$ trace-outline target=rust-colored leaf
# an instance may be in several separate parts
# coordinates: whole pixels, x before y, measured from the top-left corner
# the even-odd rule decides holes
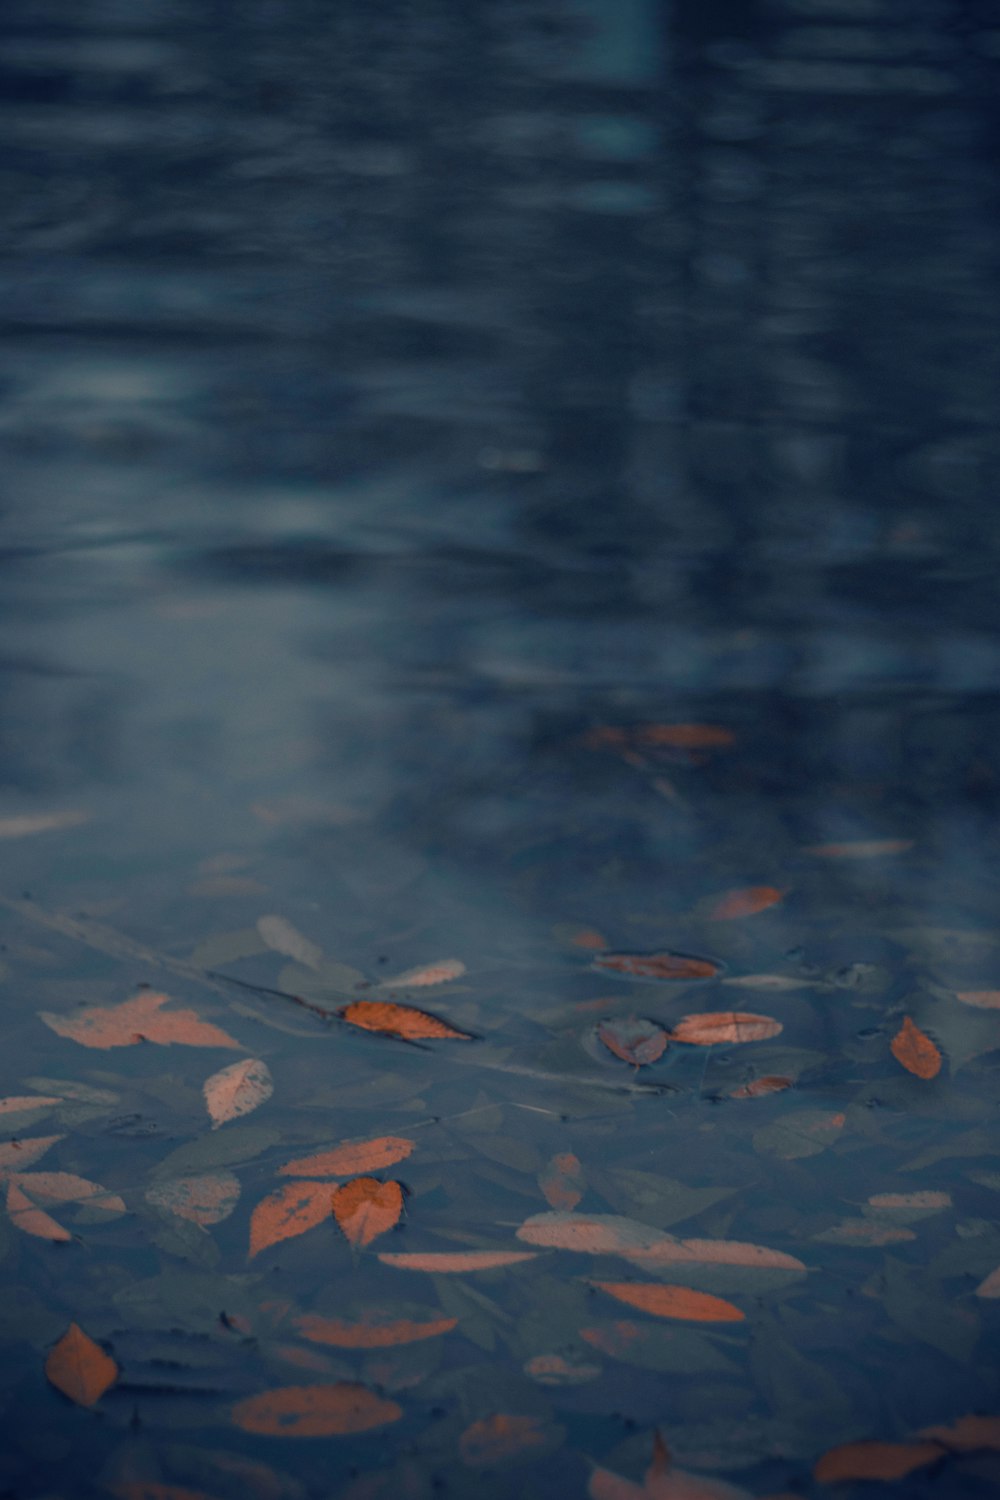
[[[93,1406],[117,1379],[119,1371],[114,1360],[74,1322],[61,1337],[46,1358],[44,1369],[48,1381],[75,1403],[84,1406]]]
[[[341,1348],[374,1349],[405,1345],[441,1335],[454,1329],[459,1321],[454,1317],[441,1317],[421,1322],[408,1319],[392,1319],[375,1310],[356,1321],[324,1318],[313,1314],[300,1316],[294,1320],[295,1326],[301,1336],[312,1341]]]
[[[235,1425],[247,1432],[260,1435],[286,1437],[321,1437],[359,1433],[397,1421],[403,1414],[398,1403],[384,1399],[360,1384],[338,1382],[331,1384],[283,1387],[245,1399],[232,1408],[232,1417]]]
[[[178,1178],[151,1187],[146,1194],[146,1201],[156,1207],[203,1226],[221,1222],[231,1215],[240,1197],[240,1183],[234,1175],[226,1170]]]
[[[355,1001],[337,1013],[347,1023],[365,1030],[410,1040],[438,1038],[472,1040],[472,1036],[453,1027],[439,1018],[418,1009],[386,1001]]]
[[[499,1268],[536,1258],[536,1252],[484,1251],[401,1253],[379,1253],[378,1258],[382,1263],[403,1269],[427,1272],[432,1274],[447,1273],[464,1273]]]
[[[569,1212],[580,1202],[586,1190],[586,1181],[580,1160],[572,1153],[561,1153],[553,1156],[539,1174],[538,1181],[542,1193],[552,1209]]]
[[[908,1228],[889,1225],[876,1219],[848,1219],[814,1236],[816,1240],[827,1243],[874,1247],[914,1240],[917,1235]]]
[[[635,1016],[628,1016],[604,1020],[598,1024],[597,1035],[606,1048],[622,1060],[636,1067],[652,1064],[662,1056],[668,1045],[668,1033],[653,1021]]]
[[[143,991],[137,996],[116,1006],[86,1008],[69,1017],[41,1011],[40,1017],[47,1026],[59,1035],[89,1047],[103,1050],[146,1042],[240,1049],[240,1043],[219,1028],[202,1020],[190,1008],[163,1013],[162,1008],[170,1000],[166,994]]]
[[[703,723],[680,723],[676,724],[654,724],[639,726],[635,732],[636,742],[649,746],[662,746],[672,749],[689,750],[725,748],[735,744],[735,736],[731,730],[723,726]]]
[[[938,1074],[942,1065],[942,1057],[940,1051],[927,1035],[907,1016],[899,1030],[890,1043],[890,1048],[897,1061],[908,1071],[921,1079],[930,1080]]]
[[[506,1462],[530,1457],[546,1446],[547,1438],[539,1418],[531,1416],[497,1413],[473,1423],[459,1436],[458,1446],[460,1457],[465,1464],[472,1467],[493,1467]]]
[[[16,1178],[12,1178],[8,1183],[6,1201],[7,1212],[13,1223],[23,1232],[54,1242],[69,1242],[72,1238],[70,1232],[44,1211],[36,1207],[20,1187]]]
[[[779,903],[784,899],[785,892],[772,886],[760,885],[727,892],[710,904],[704,914],[708,920],[718,921],[740,919],[754,915]]]
[[[245,1059],[224,1068],[207,1079],[203,1085],[203,1093],[214,1130],[229,1121],[251,1112],[269,1099],[273,1093],[273,1081],[266,1063],[259,1059]]]
[[[1000,989],[985,989],[983,990],[976,990],[956,991],[956,997],[962,1002],[973,1007],[987,1009],[1000,1009]]]
[[[771,1039],[783,1030],[783,1024],[771,1017],[747,1012],[722,1011],[684,1016],[672,1029],[671,1040],[691,1045],[705,1045],[745,1043]]]
[[[330,1177],[352,1176],[381,1170],[408,1157],[417,1145],[412,1139],[390,1136],[377,1138],[345,1142],[330,1150],[290,1161],[280,1169],[279,1174],[287,1176]]]
[[[430,987],[459,978],[466,973],[466,966],[462,961],[455,959],[448,959],[413,968],[382,982],[379,988],[415,988]]]
[[[673,952],[665,951],[649,954],[602,953],[594,958],[591,967],[626,978],[657,981],[679,981],[709,979],[720,973],[721,965],[711,960]]]
[[[383,1183],[371,1176],[360,1176],[334,1189],[332,1200],[333,1216],[344,1235],[353,1246],[362,1248],[395,1226],[402,1214],[403,1196],[400,1183],[393,1181]]]
[[[785,1090],[793,1085],[794,1080],[788,1077],[780,1075],[767,1075],[751,1081],[732,1091],[728,1097],[736,1099],[761,1097]]]
[[[582,929],[573,934],[569,941],[575,946],[589,951],[602,951],[607,949],[609,945],[603,934],[593,929]]]
[[[329,1183],[298,1181],[284,1186],[261,1201],[253,1211],[250,1228],[250,1258],[266,1248],[287,1239],[299,1236],[325,1220],[331,1213],[331,1187]]]
[[[555,1387],[569,1387],[586,1383],[600,1376],[602,1367],[580,1361],[572,1361],[559,1354],[539,1354],[529,1359],[524,1366],[525,1373],[539,1384]]]
[[[940,1444],[932,1441],[889,1442],[864,1441],[839,1445],[829,1450],[819,1459],[814,1468],[814,1476],[820,1483],[837,1483],[855,1480],[896,1480],[939,1459],[945,1451]]]
[[[814,857],[836,859],[869,859],[885,857],[905,852],[913,847],[914,839],[882,839],[827,843],[805,847],[803,852]]]
[[[516,1231],[518,1238],[532,1245],[592,1254],[622,1254],[657,1244],[662,1239],[662,1232],[624,1216],[554,1211],[530,1216]]]
[[[10,1114],[27,1114],[35,1110],[41,1110],[63,1102],[61,1097],[34,1095],[30,1096],[12,1096],[0,1100],[0,1117]]]
[[[12,1173],[19,1173],[32,1166],[56,1143],[65,1137],[58,1134],[44,1137],[21,1139],[0,1144],[0,1180],[7,1177]]]
[[[675,1240],[672,1236],[665,1235],[647,1247],[639,1247],[624,1252],[630,1260],[645,1266],[679,1265],[690,1264],[736,1266],[753,1269],[775,1269],[799,1272],[804,1272],[808,1269],[801,1260],[789,1254],[751,1243],[722,1239],[717,1240],[697,1238]]]
[[[918,1434],[919,1438],[936,1441],[952,1451],[1000,1450],[1000,1416],[978,1415],[967,1415],[956,1420],[953,1424],[925,1428]]]
[[[717,1322],[736,1322],[745,1320],[745,1314],[733,1304],[723,1299],[682,1286],[647,1283],[593,1281],[593,1285],[620,1301],[652,1315],[694,1321]]]
[[[872,1195],[867,1200],[868,1204],[875,1209],[889,1211],[915,1209],[934,1211],[952,1206],[952,1198],[950,1192],[933,1190],[923,1190],[907,1193],[888,1193]]]

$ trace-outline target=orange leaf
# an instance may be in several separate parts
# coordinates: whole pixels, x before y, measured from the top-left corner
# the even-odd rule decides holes
[[[459,1454],[466,1465],[477,1467],[492,1467],[511,1460],[526,1458],[546,1446],[547,1440],[538,1417],[497,1413],[489,1417],[472,1423],[460,1436],[458,1442]]]
[[[884,839],[847,842],[837,842],[804,847],[803,852],[815,857],[839,859],[859,859],[878,858],[902,853],[913,847],[914,839]]]
[[[643,1018],[628,1016],[601,1021],[597,1028],[597,1035],[606,1048],[620,1059],[637,1067],[651,1064],[660,1058],[668,1047],[668,1033],[654,1022]]]
[[[713,901],[703,915],[709,920],[731,920],[751,916],[769,908],[783,900],[785,892],[775,887],[761,885],[730,891]]]
[[[70,1017],[41,1011],[39,1018],[56,1033],[86,1046],[103,1050],[145,1042],[233,1048],[239,1049],[240,1043],[212,1024],[202,1021],[194,1011],[188,1009],[160,1013],[169,998],[166,994],[145,992],[117,1006],[87,1008]]]
[[[816,1479],[823,1483],[833,1483],[861,1479],[889,1481],[899,1479],[941,1457],[945,1450],[936,1442],[889,1442],[864,1441],[837,1446],[828,1451],[818,1460],[813,1471]]]
[[[713,1045],[719,1043],[744,1043],[770,1039],[783,1031],[783,1025],[773,1018],[752,1013],[725,1011],[684,1016],[671,1031],[671,1040],[692,1045]]]
[[[62,1097],[55,1097],[35,1095],[31,1096],[19,1096],[0,1099],[0,1115],[28,1113],[32,1111],[50,1107],[63,1102]]]
[[[378,1258],[382,1263],[404,1269],[434,1273],[463,1273],[504,1267],[535,1258],[535,1252],[483,1251],[458,1252],[402,1253],[379,1253]]]
[[[205,1226],[223,1221],[234,1211],[240,1195],[240,1182],[231,1172],[220,1171],[206,1174],[178,1178],[150,1188],[146,1194],[146,1201],[154,1206],[197,1224]]]
[[[985,1299],[995,1299],[1000,1298],[1000,1267],[996,1267],[975,1289],[975,1295]]]
[[[250,1258],[264,1249],[281,1241],[303,1234],[326,1219],[331,1211],[331,1189],[328,1183],[301,1181],[284,1186],[261,1201],[253,1211],[250,1228]]]
[[[705,979],[711,978],[720,972],[721,965],[711,960],[673,952],[664,951],[651,954],[627,954],[615,953],[599,955],[592,960],[592,967],[628,978],[662,981],[675,981]]]
[[[518,1238],[533,1245],[593,1254],[614,1254],[625,1253],[657,1244],[663,1236],[662,1232],[623,1216],[600,1214],[577,1214],[569,1212],[554,1211],[530,1216],[516,1231]]]
[[[111,1214],[120,1214],[126,1212],[126,1206],[122,1198],[96,1183],[73,1174],[61,1172],[32,1172],[12,1177],[11,1184],[16,1184],[34,1202],[54,1203],[81,1202]]]
[[[620,1301],[652,1315],[695,1321],[726,1322],[744,1321],[746,1315],[733,1304],[720,1298],[681,1286],[642,1283],[594,1281],[593,1285]]]
[[[362,1248],[395,1226],[401,1215],[403,1207],[403,1196],[400,1184],[394,1181],[383,1183],[371,1176],[360,1176],[335,1189],[332,1198],[332,1209],[335,1220],[349,1242],[355,1247]]]
[[[22,1139],[0,1144],[0,1180],[13,1173],[18,1173],[31,1166],[54,1144],[64,1138],[62,1134],[46,1137]]]
[[[403,1414],[397,1403],[383,1399],[360,1384],[339,1382],[334,1384],[284,1387],[245,1399],[233,1406],[232,1415],[235,1425],[248,1432],[262,1435],[288,1437],[319,1437],[359,1433],[397,1421]]]
[[[338,1012],[340,1018],[349,1024],[366,1030],[398,1037],[407,1040],[441,1038],[469,1040],[473,1038],[436,1017],[418,1009],[386,1001],[356,1001]]]
[[[641,1247],[624,1252],[628,1258],[644,1265],[689,1264],[740,1266],[755,1269],[776,1269],[804,1272],[808,1269],[801,1260],[789,1254],[754,1244],[724,1239],[716,1240],[693,1238],[680,1241],[666,1234],[647,1248]]]
[[[957,998],[962,1002],[973,1007],[989,1009],[1000,1009],[1000,990],[971,990],[956,993]]]
[[[940,1051],[925,1033],[908,1016],[903,1019],[903,1025],[890,1043],[891,1051],[899,1063],[908,1071],[920,1078],[928,1080],[936,1076],[941,1069],[942,1059]]]
[[[266,1063],[258,1059],[245,1059],[224,1068],[207,1079],[203,1085],[203,1093],[211,1120],[213,1130],[228,1121],[247,1114],[268,1100],[273,1095],[273,1081]]]
[[[580,1160],[571,1153],[562,1153],[552,1157],[538,1177],[539,1186],[546,1200],[553,1209],[570,1212],[579,1203],[586,1189],[586,1182]]]
[[[777,1075],[769,1075],[750,1081],[730,1093],[729,1098],[749,1098],[766,1096],[787,1089],[793,1085],[794,1080],[788,1077]]]
[[[466,966],[461,960],[449,959],[411,969],[399,975],[381,982],[380,988],[410,988],[429,987],[461,977],[466,971]]]
[[[1000,1416],[967,1415],[946,1426],[937,1426],[924,1429],[918,1434],[922,1438],[936,1441],[953,1451],[973,1451],[981,1449],[1000,1450]]]
[[[16,1179],[11,1179],[8,1184],[6,1203],[8,1214],[14,1224],[25,1233],[55,1242],[69,1242],[72,1238],[71,1233],[49,1215],[36,1207],[20,1187]]]
[[[303,1315],[295,1320],[295,1325],[301,1336],[312,1341],[344,1348],[385,1348],[417,1342],[449,1332],[457,1326],[457,1317],[444,1317],[422,1322],[404,1319],[390,1320],[375,1310],[358,1321],[350,1322],[311,1315]]]
[[[909,1193],[889,1193],[873,1195],[867,1199],[868,1204],[875,1208],[884,1210],[907,1209],[911,1208],[933,1210],[952,1206],[952,1195],[945,1191],[923,1190]]]
[[[291,1161],[279,1170],[279,1175],[319,1177],[344,1176],[381,1170],[408,1157],[415,1148],[416,1143],[410,1139],[391,1136],[384,1136],[375,1139],[346,1142],[328,1151]]]
[[[816,1240],[826,1243],[876,1247],[913,1240],[917,1237],[914,1232],[907,1228],[889,1225],[874,1219],[847,1219],[814,1236]]]
[[[75,1403],[85,1406],[92,1406],[117,1379],[119,1371],[114,1360],[74,1322],[69,1327],[50,1352],[45,1362],[44,1370],[48,1381]]]
[[[660,745],[675,749],[689,750],[727,747],[735,744],[735,737],[732,731],[722,726],[702,723],[656,724],[641,726],[636,730],[637,742],[653,746]]]
[[[587,950],[600,951],[607,949],[608,945],[607,941],[601,932],[590,929],[584,929],[575,933],[569,940],[573,945]]]

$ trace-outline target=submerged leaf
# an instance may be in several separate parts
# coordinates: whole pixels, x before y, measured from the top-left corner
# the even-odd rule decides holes
[[[47,1137],[21,1139],[0,1144],[0,1180],[7,1177],[12,1173],[19,1173],[30,1167],[56,1143],[65,1137],[58,1134]]]
[[[85,1406],[92,1406],[118,1378],[119,1370],[114,1360],[74,1322],[69,1327],[50,1352],[45,1362],[45,1374],[49,1382],[75,1403]]]
[[[736,1099],[762,1097],[781,1091],[793,1086],[794,1079],[780,1075],[768,1075],[753,1080],[732,1091],[728,1097]]]
[[[473,1467],[493,1467],[505,1462],[527,1458],[536,1454],[548,1445],[548,1437],[542,1428],[540,1418],[531,1416],[496,1413],[491,1416],[472,1423],[459,1437],[458,1448],[462,1462]]]
[[[462,961],[455,959],[448,959],[414,968],[392,978],[381,982],[379,988],[414,988],[429,987],[461,977],[466,971],[466,966]]]
[[[146,1192],[146,1201],[152,1205],[201,1226],[211,1225],[225,1220],[234,1211],[240,1195],[240,1183],[233,1174],[225,1171],[177,1178],[152,1187]]]
[[[586,1182],[580,1160],[571,1152],[554,1155],[538,1175],[538,1184],[547,1202],[554,1210],[571,1211],[580,1202],[586,1190]]]
[[[471,1040],[471,1035],[455,1028],[437,1017],[417,1009],[386,1001],[355,1001],[338,1012],[342,1020],[361,1029],[398,1037],[407,1040],[441,1038]]]
[[[982,1450],[1000,1451],[1000,1416],[978,1415],[967,1415],[950,1424],[925,1428],[918,1434],[921,1438],[936,1441],[951,1451],[960,1452]]]
[[[665,1236],[646,1248],[639,1248],[625,1252],[629,1259],[645,1266],[696,1264],[768,1270],[785,1270],[804,1273],[808,1268],[801,1260],[789,1254],[751,1243],[722,1239],[717,1240],[696,1238],[676,1240],[671,1236]]]
[[[771,1039],[783,1030],[782,1024],[773,1018],[752,1013],[724,1011],[690,1015],[681,1018],[671,1033],[671,1040],[691,1045],[714,1045],[720,1043],[745,1043]]]
[[[938,1074],[942,1065],[942,1057],[938,1048],[924,1032],[907,1015],[900,1029],[890,1043],[890,1048],[897,1061],[908,1071],[918,1077],[929,1081]]]
[[[377,1171],[394,1164],[408,1157],[415,1148],[416,1143],[410,1139],[391,1136],[385,1136],[372,1139],[346,1142],[327,1151],[290,1161],[278,1170],[280,1176],[337,1177]]]
[[[440,1317],[421,1322],[409,1319],[392,1319],[375,1310],[357,1321],[324,1318],[310,1313],[294,1319],[295,1326],[301,1336],[312,1341],[341,1348],[376,1349],[410,1344],[441,1335],[455,1329],[459,1320],[455,1317]]]
[[[839,859],[863,859],[878,858],[906,852],[913,847],[914,839],[880,839],[829,843],[804,847],[803,852],[815,857]]]
[[[753,1143],[757,1151],[786,1160],[800,1159],[820,1153],[837,1139],[846,1121],[845,1113],[814,1110],[796,1110],[754,1132]]]
[[[321,1437],[359,1433],[397,1421],[403,1415],[398,1403],[384,1399],[360,1384],[339,1382],[327,1385],[293,1386],[264,1392],[237,1403],[232,1410],[233,1421],[241,1430],[260,1435],[286,1437]]]
[[[144,991],[137,996],[116,1006],[86,1008],[71,1017],[40,1011],[41,1020],[57,1034],[86,1046],[103,1050],[145,1042],[240,1049],[241,1044],[219,1028],[201,1020],[193,1010],[185,1009],[163,1013],[161,1008],[169,1002],[167,994]]]
[[[715,977],[720,971],[721,965],[712,960],[666,951],[655,953],[641,954],[603,953],[594,958],[591,967],[626,978],[659,981],[674,981],[707,979]]]
[[[991,989],[977,990],[956,991],[956,997],[965,1004],[974,1007],[984,1009],[1000,1009],[1000,990]]]
[[[28,814],[0,819],[0,839],[5,840],[16,839],[50,831],[56,831],[77,826],[90,821],[92,814],[83,810],[65,810],[44,814]]]
[[[336,1188],[332,1197],[332,1210],[335,1220],[349,1242],[357,1248],[362,1248],[395,1226],[401,1217],[403,1206],[403,1194],[399,1183],[394,1181],[383,1183],[371,1176],[360,1176]]]
[[[652,1315],[693,1321],[734,1322],[745,1320],[745,1314],[733,1304],[721,1298],[685,1287],[654,1283],[611,1282],[593,1281],[593,1285],[620,1301]]]
[[[462,1273],[499,1268],[536,1258],[536,1252],[520,1252],[479,1250],[461,1252],[399,1253],[379,1253],[378,1258],[382,1263],[402,1269],[421,1271],[434,1274],[445,1273]]]
[[[331,1187],[329,1183],[298,1181],[284,1186],[261,1201],[253,1211],[250,1228],[250,1258],[264,1249],[281,1241],[301,1235],[325,1220],[331,1213]]]
[[[726,893],[712,902],[705,914],[707,919],[715,921],[739,919],[754,915],[779,903],[784,899],[785,892],[777,888],[765,885],[760,885],[731,891]]]
[[[853,1480],[896,1480],[939,1459],[945,1451],[940,1444],[932,1441],[889,1442],[864,1441],[837,1446],[827,1451],[817,1462],[814,1468],[814,1476],[820,1483],[840,1483]]]
[[[258,919],[256,927],[263,942],[273,951],[290,958],[310,969],[316,969],[323,963],[323,953],[321,948],[303,935],[290,922],[278,915],[265,915]]]
[[[611,1254],[626,1253],[655,1245],[663,1239],[662,1231],[622,1216],[555,1211],[535,1215],[527,1219],[516,1231],[518,1238],[533,1245],[593,1254]]]
[[[16,1178],[12,1178],[8,1184],[6,1202],[7,1211],[12,1222],[23,1232],[54,1242],[69,1242],[72,1238],[71,1233],[49,1215],[32,1203],[31,1199],[22,1190]]]
[[[554,1387],[570,1387],[586,1383],[599,1377],[602,1373],[600,1365],[588,1364],[578,1360],[572,1361],[559,1354],[539,1354],[529,1359],[524,1366],[525,1373],[539,1384]]]
[[[207,1079],[203,1085],[203,1093],[214,1130],[229,1121],[247,1114],[268,1100],[273,1095],[273,1081],[266,1063],[259,1059],[245,1059],[224,1068]]]
[[[597,1036],[607,1049],[620,1059],[637,1067],[651,1064],[659,1059],[668,1048],[668,1033],[654,1022],[644,1018],[630,1016],[610,1019],[598,1023]]]

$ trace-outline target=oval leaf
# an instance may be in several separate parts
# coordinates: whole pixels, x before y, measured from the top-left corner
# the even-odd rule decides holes
[[[896,1059],[907,1071],[924,1080],[930,1080],[939,1073],[942,1065],[942,1056],[938,1048],[924,1032],[907,1015],[900,1029],[890,1042],[890,1049]]]
[[[730,1093],[729,1097],[736,1099],[762,1097],[785,1090],[793,1085],[794,1080],[788,1077],[780,1075],[767,1075],[744,1084]]]
[[[134,998],[116,1006],[86,1008],[69,1017],[41,1011],[40,1018],[55,1033],[85,1046],[104,1050],[147,1042],[168,1045],[172,1044],[220,1047],[239,1049],[240,1044],[221,1029],[201,1020],[193,1010],[186,1009],[163,1013],[162,1008],[170,998],[164,993],[143,992]]]
[[[619,1254],[653,1246],[664,1238],[662,1231],[622,1216],[596,1214],[588,1215],[557,1211],[530,1216],[516,1231],[518,1238],[533,1245],[593,1254]]]
[[[49,1382],[75,1403],[85,1406],[92,1406],[117,1379],[119,1371],[115,1361],[74,1322],[69,1327],[50,1352],[45,1362],[44,1371]]]
[[[837,1483],[854,1480],[873,1480],[890,1481],[899,1479],[941,1457],[945,1451],[940,1444],[932,1441],[898,1443],[870,1441],[845,1444],[831,1449],[819,1459],[814,1468],[814,1476],[820,1483]]]
[[[384,1136],[372,1139],[346,1142],[328,1151],[293,1160],[282,1167],[278,1174],[287,1176],[330,1177],[350,1176],[381,1170],[408,1157],[415,1148],[416,1143],[410,1139],[391,1136]]]
[[[268,1100],[273,1095],[273,1081],[266,1063],[259,1059],[246,1059],[228,1066],[208,1078],[203,1085],[203,1093],[214,1130],[226,1122],[247,1114]]]
[[[399,1183],[393,1181],[382,1183],[373,1177],[362,1176],[345,1183],[334,1191],[332,1199],[333,1216],[344,1235],[353,1246],[362,1248],[395,1226],[401,1215],[403,1207],[403,1194]]]
[[[586,1190],[586,1182],[580,1160],[571,1152],[554,1155],[538,1175],[538,1184],[546,1200],[553,1210],[571,1211],[581,1200]]]
[[[745,1320],[745,1314],[733,1304],[723,1299],[685,1287],[664,1284],[596,1281],[592,1284],[621,1302],[653,1315],[692,1321],[721,1322],[736,1322]]]
[[[49,1215],[35,1206],[19,1185],[17,1179],[11,1179],[8,1184],[6,1202],[7,1212],[13,1224],[23,1232],[54,1242],[69,1242],[72,1238],[71,1233]]]
[[[731,1240],[690,1239],[675,1240],[670,1236],[665,1236],[647,1248],[640,1248],[627,1252],[628,1258],[644,1265],[690,1264],[735,1266],[754,1269],[776,1269],[804,1272],[808,1269],[803,1262],[794,1256],[759,1245]]]
[[[729,747],[735,743],[735,734],[729,729],[720,725],[700,723],[680,723],[676,724],[654,724],[639,726],[634,732],[636,742],[648,746],[662,746],[673,749],[691,750]]]
[[[620,1059],[636,1067],[652,1064],[662,1056],[668,1045],[668,1033],[654,1022],[643,1018],[629,1016],[610,1019],[600,1022],[597,1028],[598,1037],[605,1047]]]
[[[376,1311],[355,1322],[325,1318],[315,1315],[304,1315],[294,1320],[294,1325],[301,1336],[311,1341],[343,1348],[375,1349],[405,1345],[441,1335],[454,1329],[458,1321],[457,1317],[441,1317],[422,1322],[406,1319],[390,1319]]]
[[[34,1203],[56,1203],[79,1202],[112,1215],[126,1213],[126,1206],[122,1198],[96,1183],[73,1174],[60,1172],[32,1172],[11,1178],[12,1186],[15,1182]]]
[[[242,1430],[259,1435],[288,1437],[321,1437],[359,1433],[397,1421],[403,1415],[398,1403],[384,1399],[360,1384],[339,1382],[327,1385],[293,1386],[265,1392],[237,1403],[232,1410],[233,1422]]]
[[[447,959],[430,964],[414,968],[381,983],[379,988],[419,988],[432,986],[458,978],[466,973],[466,966],[462,961],[455,959]]]
[[[0,1144],[0,1181],[13,1173],[19,1173],[30,1167],[44,1155],[54,1144],[63,1139],[64,1135],[52,1135],[48,1137],[31,1138],[16,1140]]]
[[[231,1172],[219,1171],[199,1175],[177,1178],[152,1187],[146,1192],[146,1201],[153,1206],[200,1225],[205,1226],[221,1222],[231,1215],[240,1197],[240,1182]]]
[[[331,1189],[328,1183],[301,1181],[286,1185],[262,1200],[253,1211],[250,1228],[250,1258],[264,1249],[281,1241],[301,1235],[325,1220],[331,1212]]]
[[[739,919],[754,915],[781,902],[785,893],[780,889],[765,885],[759,885],[727,892],[712,902],[704,914],[708,920],[718,921]]]
[[[482,1251],[414,1253],[379,1253],[378,1258],[382,1263],[402,1269],[421,1271],[434,1274],[445,1273],[464,1273],[499,1268],[536,1258],[536,1252]]]
[[[978,990],[956,991],[957,998],[963,1003],[977,1008],[990,1009],[1000,1009],[1000,990],[992,989]]]
[[[451,1026],[439,1018],[414,1008],[386,1001],[356,1001],[338,1012],[340,1018],[349,1024],[363,1029],[408,1040],[438,1038],[472,1040],[471,1036]]]
[[[752,1013],[725,1011],[684,1016],[671,1031],[671,1040],[691,1045],[704,1045],[746,1043],[769,1039],[779,1034],[783,1029],[782,1024],[773,1018]]]
[[[625,978],[655,981],[675,981],[708,979],[717,976],[722,966],[711,960],[668,951],[655,953],[641,954],[603,953],[594,958],[590,967]]]
[[[882,839],[827,843],[805,847],[803,852],[815,857],[837,859],[869,859],[885,857],[905,852],[913,847],[914,839]]]

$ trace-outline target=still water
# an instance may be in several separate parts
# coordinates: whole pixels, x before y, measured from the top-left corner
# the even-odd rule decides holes
[[[0,1237],[4,1494],[127,1500],[476,1500],[872,1494],[986,1497],[1000,1478],[998,1063],[1000,1056],[998,573],[997,10],[977,0],[381,0],[145,0],[7,0],[0,23],[2,233],[0,875],[3,979],[0,1167],[10,1186]],[[464,1035],[422,1039],[418,1010]]]

